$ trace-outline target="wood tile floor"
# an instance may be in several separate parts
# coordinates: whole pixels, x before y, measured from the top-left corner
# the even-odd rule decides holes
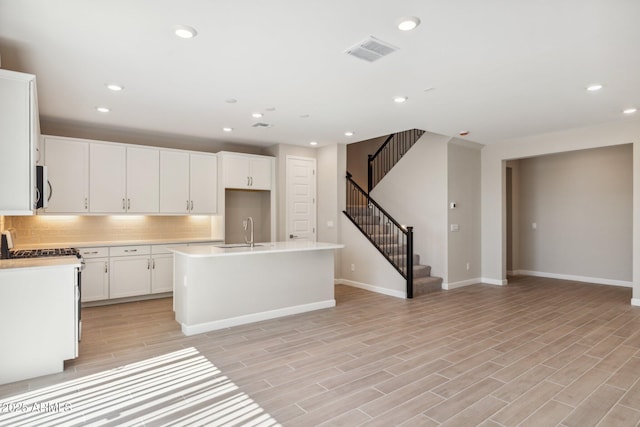
[[[517,426],[638,426],[640,421],[640,308],[630,306],[631,289],[527,277],[515,277],[507,287],[480,285],[428,294],[412,300],[404,300],[337,285],[335,308],[188,337],[182,335],[171,311],[171,299],[167,299],[90,308],[83,311],[84,329],[79,358],[67,364],[63,373],[0,387],[0,402],[27,392],[191,347],[195,348],[266,412],[284,426],[392,426]]]

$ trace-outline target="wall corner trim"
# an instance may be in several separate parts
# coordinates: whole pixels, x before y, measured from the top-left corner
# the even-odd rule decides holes
[[[494,279],[488,278],[482,277],[484,278],[480,278],[481,283],[499,286],[506,286],[509,282],[505,279]]]
[[[469,279],[461,281],[448,283],[443,283],[442,285],[442,289],[447,290],[452,290],[457,288],[464,287],[476,284],[479,284],[484,280],[480,278],[472,278],[474,279]]]

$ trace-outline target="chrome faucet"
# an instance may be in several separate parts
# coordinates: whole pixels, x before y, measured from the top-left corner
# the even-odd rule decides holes
[[[250,224],[250,238],[248,241],[245,233],[244,239],[246,244],[253,248],[255,246],[254,237],[254,222],[252,217],[248,217],[247,219],[243,221],[243,227],[245,231],[246,231]]]

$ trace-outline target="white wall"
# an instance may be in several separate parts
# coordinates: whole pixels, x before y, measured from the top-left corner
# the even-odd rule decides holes
[[[481,242],[480,201],[480,165],[482,145],[466,142],[459,139],[454,139],[448,145],[447,165],[448,183],[448,203],[456,202],[456,209],[448,209],[448,255],[447,264],[448,270],[447,279],[443,286],[448,289],[479,282],[481,271],[481,257],[480,246]],[[457,224],[460,229],[456,232],[451,231],[451,224]]]
[[[633,268],[634,298],[640,302],[640,153],[638,155],[640,134],[640,120],[623,120],[616,122],[517,139],[485,146],[481,153],[482,163],[481,167],[482,221],[482,271],[483,281],[496,284],[504,284],[506,280],[505,221],[505,193],[504,189],[505,161],[509,160],[546,154],[629,143],[634,142],[633,231]]]
[[[339,243],[341,240],[342,220],[345,201],[345,183],[344,179],[345,173],[346,149],[345,145],[334,144],[317,148],[317,231],[317,240],[321,242]],[[341,277],[341,256],[340,251],[334,251],[334,263],[335,277]]]
[[[341,272],[339,281],[342,283],[380,293],[402,298],[406,298],[406,281],[350,220],[343,213],[341,217],[342,237],[342,243],[346,246],[341,250]],[[350,270],[353,264],[354,271]]]
[[[520,160],[519,188],[520,200],[518,210],[520,218],[519,225],[519,263],[515,269],[542,275],[555,275],[572,276],[588,281],[630,285],[632,278],[632,176],[632,144],[622,145],[540,156]]]

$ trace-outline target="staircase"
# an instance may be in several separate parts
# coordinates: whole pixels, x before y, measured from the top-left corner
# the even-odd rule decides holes
[[[370,193],[373,188],[395,165],[425,132],[418,128],[390,135],[375,153],[368,156],[368,175],[367,190],[362,189],[352,178],[351,174],[347,171],[347,197],[345,214],[391,264],[406,280],[406,292],[407,298],[441,289],[442,278],[431,276],[431,266],[420,264],[420,256],[413,253],[413,227],[401,225],[392,217],[374,200],[370,197]]]
[[[420,264],[420,256],[413,253],[413,227],[406,227],[401,225],[394,219],[352,179],[351,174],[347,173],[347,207],[344,213],[378,250],[407,281],[407,298],[441,289],[442,278],[430,276],[431,266]]]

